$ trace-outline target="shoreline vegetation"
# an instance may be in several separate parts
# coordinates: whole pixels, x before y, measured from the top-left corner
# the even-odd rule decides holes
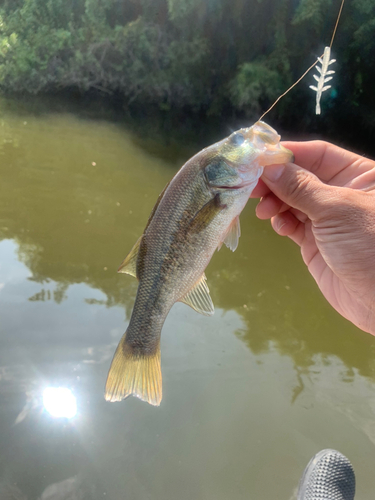
[[[223,131],[228,126],[256,121],[265,109],[311,65],[330,39],[340,3],[331,1],[311,0],[175,0],[1,0],[0,5],[0,88],[4,94],[82,94],[93,97],[100,95],[132,116],[173,116],[171,121],[194,127],[194,120],[212,124]],[[337,60],[332,88],[322,100],[322,116],[314,115],[315,97],[309,86],[314,80],[311,72],[264,118],[279,130],[295,131],[301,134],[317,134],[355,147],[372,146],[375,135],[375,96],[373,89],[375,78],[375,0],[346,0],[335,40],[333,55]]]

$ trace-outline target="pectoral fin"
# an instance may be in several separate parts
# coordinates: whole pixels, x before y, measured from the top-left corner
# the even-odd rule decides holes
[[[239,216],[237,216],[232,222],[228,229],[228,230],[225,234],[224,238],[218,247],[218,251],[221,247],[223,242],[231,251],[232,249],[233,253],[237,248],[239,242],[239,238],[241,234]]]
[[[206,316],[210,316],[214,314],[214,306],[211,299],[208,287],[206,283],[206,277],[204,272],[202,276],[198,281],[193,287],[180,301],[188,305],[198,312]]]
[[[137,241],[128,255],[121,264],[117,271],[120,273],[125,273],[135,277],[137,277],[136,270],[137,259],[140,245],[142,238],[143,234]]]
[[[220,203],[220,194],[217,194],[199,210],[192,220],[190,224],[189,229],[194,233],[198,233],[205,229],[220,211],[227,207]]]

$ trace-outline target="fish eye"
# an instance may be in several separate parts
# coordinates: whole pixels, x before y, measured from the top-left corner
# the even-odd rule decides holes
[[[240,146],[244,143],[245,139],[245,137],[240,133],[236,133],[231,136],[231,143],[235,146]]]

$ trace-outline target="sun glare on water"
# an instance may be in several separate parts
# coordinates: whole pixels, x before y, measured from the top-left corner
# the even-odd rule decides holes
[[[70,389],[61,387],[49,387],[44,390],[43,395],[43,403],[44,407],[51,416],[56,417],[60,417],[71,418],[75,416],[77,412],[77,406],[75,397],[72,393]]]

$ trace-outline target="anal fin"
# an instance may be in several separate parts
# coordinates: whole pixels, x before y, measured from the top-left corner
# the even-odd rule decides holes
[[[214,314],[214,306],[212,300],[210,296],[209,289],[206,283],[206,277],[204,273],[203,274],[196,284],[193,287],[180,301],[188,305],[198,312],[206,316],[210,316]]]

